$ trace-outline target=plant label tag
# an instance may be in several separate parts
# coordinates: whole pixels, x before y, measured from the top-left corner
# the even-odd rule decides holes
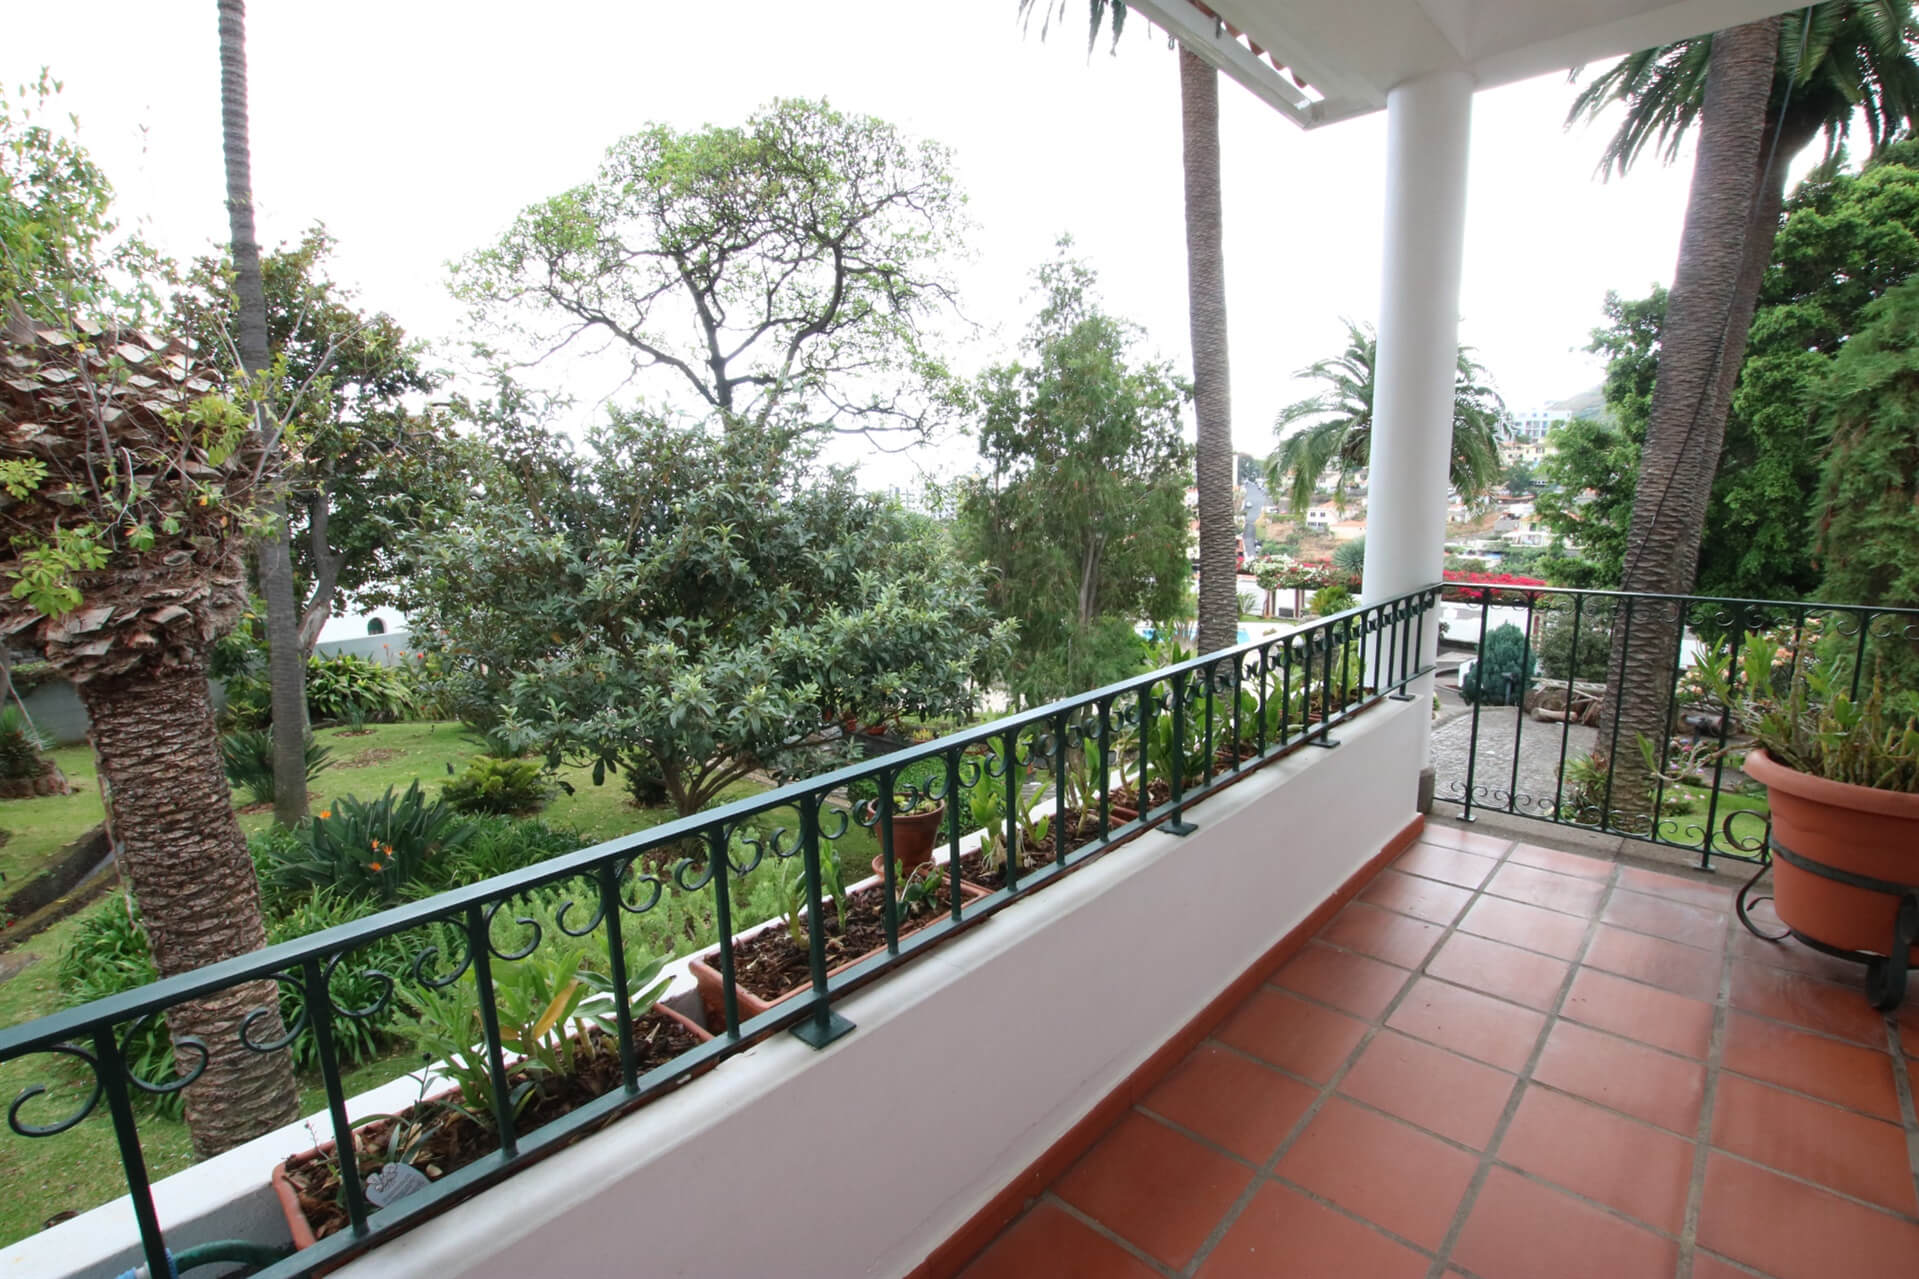
[[[424,1188],[429,1184],[428,1178],[418,1169],[403,1163],[389,1163],[371,1175],[365,1185],[365,1196],[375,1207],[382,1208]]]

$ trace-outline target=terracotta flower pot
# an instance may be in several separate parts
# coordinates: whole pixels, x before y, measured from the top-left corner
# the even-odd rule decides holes
[[[689,971],[696,981],[709,1026],[724,1029],[725,1022],[723,977],[718,967],[719,946],[693,957],[689,964]],[[743,1022],[810,988],[810,983],[800,982],[771,1000],[760,997],[738,982],[735,987],[739,1016]],[[958,886],[963,901],[972,901],[987,895],[987,891],[965,880],[960,880]],[[877,948],[846,960],[828,970],[829,977],[864,961],[881,951]],[[740,938],[752,936],[771,928],[784,927],[783,920],[777,916],[736,935]],[[935,922],[936,916],[912,928],[902,928],[899,935],[902,940]]]
[[[337,1149],[337,1141],[327,1141],[314,1149],[291,1156],[274,1167],[270,1175],[271,1188],[283,1212],[295,1250],[304,1250],[315,1245],[318,1240],[299,1202],[299,1194],[288,1174],[289,1169],[332,1157]],[[652,1010],[681,1026],[699,1042],[709,1041],[714,1037],[705,1027],[662,1002],[654,1005]],[[456,1094],[458,1090],[456,1085],[435,1093],[421,1104],[432,1105]],[[325,1267],[315,1272],[319,1277],[331,1273],[335,1267]],[[412,1106],[398,1113],[403,1116],[411,1111]]]
[[[896,814],[893,818],[893,848],[896,862],[902,875],[910,873],[931,860],[933,845],[939,834],[946,810],[943,805],[927,812],[902,815]],[[874,873],[879,875],[883,871],[881,855],[876,855],[871,864]]]
[[[1891,946],[1899,902],[1896,896],[1832,880],[1795,864],[1779,851],[1843,873],[1905,885],[1919,884],[1919,796],[1831,781],[1784,766],[1759,749],[1748,753],[1742,770],[1768,788],[1774,846],[1774,906],[1781,921],[1802,936],[1841,950],[1886,955]],[[1919,965],[1919,945],[1913,945],[1905,956],[1908,967]]]

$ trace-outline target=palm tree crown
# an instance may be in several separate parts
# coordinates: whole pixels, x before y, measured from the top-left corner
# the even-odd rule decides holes
[[[1290,508],[1297,514],[1309,506],[1320,479],[1328,469],[1336,471],[1335,494],[1342,498],[1358,471],[1368,466],[1373,422],[1377,337],[1371,326],[1347,322],[1347,346],[1339,356],[1314,363],[1298,375],[1324,384],[1321,393],[1287,406],[1274,421],[1278,445],[1267,461],[1268,486],[1287,491]],[[1461,496],[1473,501],[1490,490],[1499,474],[1498,445],[1505,413],[1504,401],[1488,384],[1486,370],[1473,359],[1470,348],[1460,348],[1456,375],[1449,479]]]
[[[1782,21],[1766,143],[1786,160],[1823,131],[1829,152],[1835,151],[1861,118],[1875,150],[1919,123],[1919,63],[1914,57],[1919,31],[1911,0],[1827,0]],[[1669,161],[1675,158],[1684,135],[1695,125],[1702,107],[1713,36],[1709,34],[1633,53],[1593,79],[1575,99],[1568,121],[1595,119],[1614,102],[1627,103],[1626,116],[1604,152],[1600,167],[1624,174],[1650,143]]]

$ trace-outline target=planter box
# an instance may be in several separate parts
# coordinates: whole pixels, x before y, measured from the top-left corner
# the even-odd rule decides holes
[[[717,946],[693,958],[688,969],[696,980],[709,1027],[725,1027],[723,976],[717,966],[720,950]],[[810,982],[799,982],[771,1000],[756,995],[736,980],[735,991],[741,1021],[762,1013],[810,988]],[[784,927],[784,920],[777,916],[738,933],[728,945],[756,937],[774,928]],[[987,890],[962,879],[956,887],[963,901],[973,901],[988,895]],[[850,968],[881,952],[879,947],[843,961],[829,969],[829,976]],[[900,931],[902,941],[947,916],[943,913]],[[849,899],[862,893],[876,891],[872,880],[865,885],[848,890]]]
[[[337,1141],[328,1141],[313,1149],[290,1157],[274,1167],[270,1176],[271,1188],[284,1216],[295,1248],[301,1251],[312,1246],[319,1240],[300,1202],[299,1191],[289,1174],[307,1165],[334,1157],[337,1153]],[[702,1026],[661,1001],[648,1011],[658,1014],[687,1032],[698,1042],[709,1041],[713,1036]],[[431,1106],[457,1094],[458,1087],[443,1089],[415,1105]],[[409,1107],[398,1112],[396,1118],[405,1119],[416,1107]],[[514,1059],[507,1062],[509,1072],[523,1059]],[[324,1268],[319,1274],[330,1273]]]

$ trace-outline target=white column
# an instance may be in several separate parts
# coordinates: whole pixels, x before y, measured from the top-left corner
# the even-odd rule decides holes
[[[1383,600],[1440,580],[1443,567],[1453,390],[1458,346],[1458,315],[1464,235],[1472,80],[1465,72],[1443,72],[1394,87],[1389,93],[1385,230],[1362,598],[1368,602]],[[1437,652],[1437,617],[1427,622],[1419,664],[1430,664]],[[1424,704],[1431,703],[1431,677],[1408,690]]]

